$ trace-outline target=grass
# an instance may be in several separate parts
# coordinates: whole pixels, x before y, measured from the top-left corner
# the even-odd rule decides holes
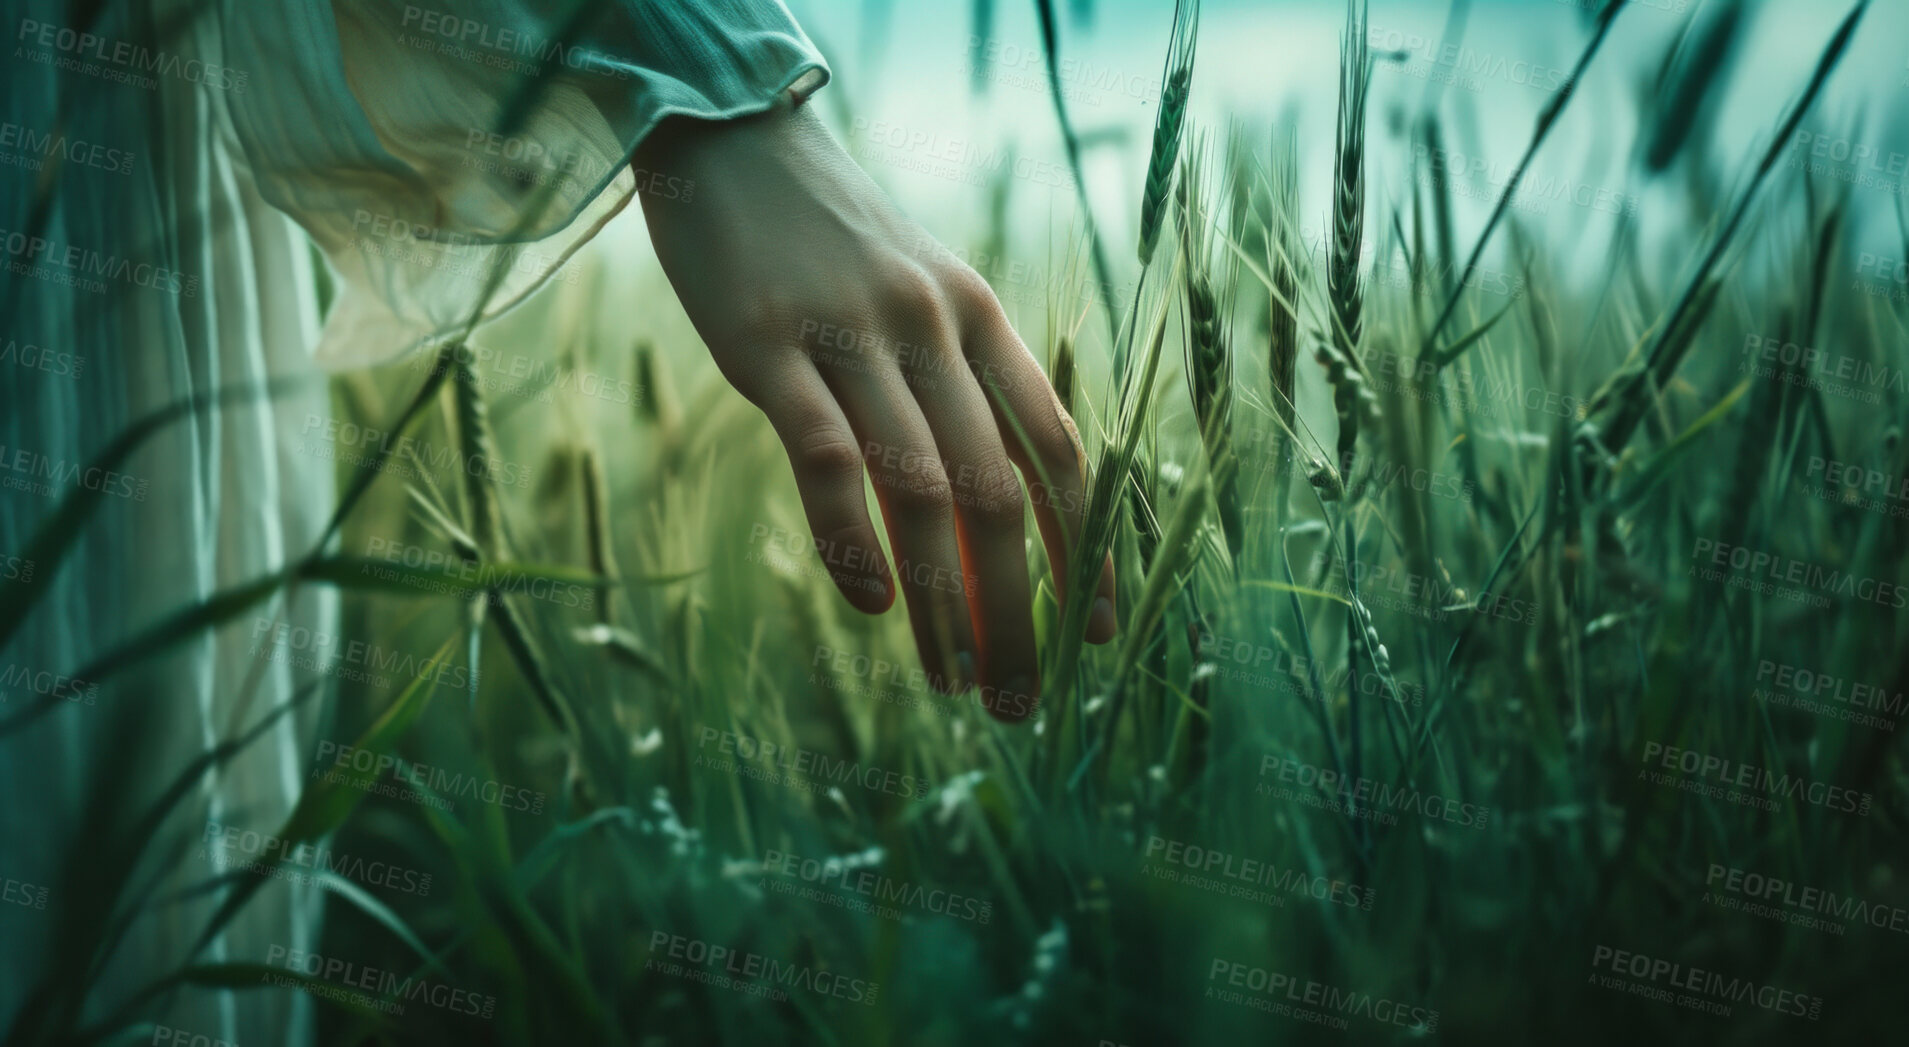
[[[239,624],[300,584],[345,591],[345,634],[474,671],[463,694],[429,672],[380,688],[341,684],[331,740],[447,772],[394,800],[362,774],[313,785],[278,835],[433,873],[428,897],[334,880],[319,953],[488,1001],[484,1017],[311,978],[325,1043],[716,1043],[1733,1042],[1867,1042],[1891,1024],[1896,933],[1847,916],[1841,934],[1743,911],[1730,869],[1862,901],[1865,912],[1909,908],[1900,707],[1909,685],[1903,618],[1885,594],[1909,561],[1909,527],[1823,478],[1819,458],[1905,475],[1905,389],[1879,381],[1874,405],[1836,396],[1796,361],[1745,373],[1745,333],[1833,350],[1868,367],[1909,368],[1904,308],[1853,285],[1848,189],[1778,164],[1790,134],[1835,70],[1864,8],[1855,4],[1745,173],[1703,167],[1688,129],[1655,130],[1639,172],[1700,181],[1689,256],[1618,255],[1604,289],[1563,279],[1503,199],[1473,233],[1445,194],[1367,184],[1376,156],[1442,135],[1431,116],[1394,138],[1367,130],[1363,5],[1350,6],[1333,161],[1332,241],[1322,267],[1302,248],[1296,184],[1329,146],[1278,135],[1223,166],[1181,125],[1194,62],[1192,4],[1176,8],[1160,114],[1140,191],[1142,275],[1131,301],[1108,302],[1111,347],[1057,321],[1043,353],[1090,446],[1092,502],[1075,578],[1113,551],[1121,581],[1121,636],[1105,648],[1084,647],[1086,586],[1059,601],[1037,554],[1036,622],[1047,672],[1038,721],[1012,728],[920,684],[902,612],[871,620],[848,610],[814,560],[776,440],[710,373],[675,379],[660,362],[695,354],[687,331],[574,348],[576,369],[633,376],[637,404],[486,392],[476,356],[447,345],[429,373],[391,367],[338,405],[348,418],[460,447],[473,469],[397,478],[382,460],[346,476],[328,539],[288,571],[188,608],[72,675],[116,683],[183,638]],[[267,957],[197,957],[124,1007],[87,1006],[88,989],[128,918],[178,904],[143,887],[195,828],[196,782],[262,732],[262,722],[206,753],[136,817],[109,818],[113,780],[101,781],[104,863],[75,858],[58,956],[47,958],[14,1042],[144,1041],[167,1000],[217,987],[266,993]],[[1804,1018],[1697,988],[1725,1017],[1602,984],[1614,949],[1804,996]],[[1652,777],[1673,748],[1868,797],[1863,813],[1744,786],[1754,803]],[[1780,681],[1782,667],[1880,688],[1886,730]],[[457,566],[375,581],[352,555],[372,537],[445,551]],[[1733,39],[1713,29],[1673,78],[1686,99],[1714,93]],[[207,940],[269,881],[240,871],[195,888],[218,902]],[[90,511],[83,497],[59,508],[33,550],[51,568]],[[1474,282],[1490,240],[1527,281],[1509,301]],[[1791,593],[1763,592],[1717,548],[1764,556]],[[537,306],[470,336],[537,346]],[[459,791],[465,780],[541,796],[536,812]],[[186,403],[107,449],[120,461],[154,428],[214,406]],[[527,491],[493,483],[497,459],[540,463]],[[1521,174],[1564,112],[1568,89],[1541,114]],[[1593,20],[1573,85],[1622,11]],[[0,637],[32,610],[26,589],[8,590]],[[562,583],[596,596],[585,606],[537,597]],[[1101,352],[1120,360],[1104,390],[1089,381]],[[0,723],[72,712],[50,700]],[[1267,1010],[1303,1006],[1343,1030]],[[1655,292],[1664,268],[1685,275],[1674,296]],[[1545,393],[1585,406],[1550,414]]]

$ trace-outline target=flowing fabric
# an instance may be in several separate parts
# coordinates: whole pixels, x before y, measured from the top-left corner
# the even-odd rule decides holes
[[[328,412],[321,371],[383,360],[504,309],[532,291],[638,193],[692,192],[666,172],[632,170],[628,158],[649,130],[672,113],[719,120],[761,111],[827,80],[822,58],[777,0],[628,0],[584,5],[468,0],[434,6],[378,0],[264,2],[152,0],[95,5],[6,0],[12,45],[0,149],[5,260],[0,367],[0,585],[32,587],[33,610],[0,650],[0,883],[0,1031],[135,1018],[234,1043],[301,1043],[312,1021],[308,997],[292,990],[168,990],[122,1013],[127,1000],[188,962],[255,962],[318,948],[319,896],[312,884],[274,879],[196,957],[190,951],[220,896],[178,894],[257,854],[229,843],[228,829],[273,833],[296,803],[331,681],[328,665],[267,642],[281,627],[336,630],[336,594],[308,585],[95,682],[70,677],[185,608],[266,576],[313,551],[333,503],[333,463],[301,449],[300,432]],[[117,434],[161,408],[223,390],[304,377],[290,392],[232,399],[171,421],[111,475],[87,467]],[[64,497],[94,490],[100,504],[59,563],[27,563],[26,551]],[[122,913],[137,912],[104,966],[79,986],[46,981],[58,958]],[[191,777],[193,758],[296,705],[222,768]],[[156,831],[138,821],[167,785],[185,775],[191,794]],[[319,287],[335,286],[338,298],[321,316]]]

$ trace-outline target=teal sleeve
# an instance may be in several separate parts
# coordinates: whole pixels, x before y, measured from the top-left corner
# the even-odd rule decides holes
[[[696,189],[673,172],[632,169],[630,158],[644,135],[669,114],[720,120],[760,112],[817,89],[829,76],[823,58],[779,0],[629,0],[585,4],[497,0],[415,3],[398,0],[298,0],[285,4],[223,0],[220,45],[228,72],[223,96],[243,159],[262,196],[302,224],[341,276],[342,287],[317,353],[331,367],[373,363],[506,309],[550,278],[567,258],[640,193],[675,199]]]

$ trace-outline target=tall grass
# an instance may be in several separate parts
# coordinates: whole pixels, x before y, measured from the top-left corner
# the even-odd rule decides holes
[[[1123,585],[1121,635],[1102,650],[1082,646],[1088,592],[1037,588],[1044,708],[1030,727],[1002,727],[970,701],[911,689],[906,622],[850,613],[811,560],[749,557],[755,538],[802,518],[775,439],[704,371],[666,375],[655,359],[690,333],[658,330],[639,404],[497,405],[452,346],[418,390],[366,402],[367,422],[454,439],[472,461],[536,458],[556,480],[528,495],[469,472],[398,482],[379,469],[347,475],[331,531],[427,544],[489,569],[434,598],[366,576],[327,544],[279,575],[191,607],[78,674],[107,681],[301,583],[341,587],[348,634],[484,669],[471,701],[434,701],[430,683],[344,689],[337,740],[546,792],[544,812],[371,800],[365,777],[310,787],[280,836],[400,856],[438,873],[441,893],[370,901],[335,887],[321,953],[498,997],[488,1022],[421,1005],[396,1015],[336,1002],[336,978],[302,978],[323,1011],[322,1042],[655,1043],[1801,1042],[1867,1041],[1895,1015],[1878,984],[1894,939],[1856,920],[1839,936],[1716,903],[1716,866],[1903,908],[1901,733],[1772,699],[1766,663],[1909,691],[1905,627],[1887,608],[1840,596],[1822,608],[1703,578],[1692,545],[1713,540],[1893,579],[1909,554],[1909,531],[1839,492],[1804,494],[1810,460],[1858,454],[1902,475],[1904,391],[1884,388],[1873,410],[1837,403],[1793,364],[1768,377],[1740,372],[1745,331],[1841,347],[1853,360],[1909,368],[1901,309],[1846,281],[1860,204],[1779,160],[1845,53],[1866,5],[1854,4],[1748,171],[1640,163],[1691,178],[1722,217],[1690,215],[1693,261],[1635,244],[1607,295],[1560,276],[1542,235],[1505,215],[1513,184],[1475,232],[1444,181],[1401,194],[1367,182],[1389,151],[1440,139],[1451,120],[1409,119],[1394,137],[1365,122],[1371,76],[1362,2],[1350,6],[1331,140],[1275,137],[1269,161],[1206,172],[1207,150],[1162,108],[1136,202],[1160,239],[1124,312],[1108,389],[1076,330],[1057,323],[1048,369],[1089,439],[1090,503],[1070,576],[1089,577],[1111,550]],[[290,705],[200,755],[140,817],[100,829],[113,865],[73,879],[95,895],[71,910],[14,1041],[78,1043],[149,1037],[159,1001],[218,988],[264,993],[265,957],[193,958],[125,1007],[88,1006],[92,981],[129,915],[164,908],[129,870],[176,847],[159,819]],[[1794,801],[1769,809],[1650,782],[1640,756],[1651,744],[1686,748],[1872,794],[1866,818]],[[1721,1018],[1596,983],[1601,946],[1822,998],[1814,1021],[1742,1004]],[[773,962],[880,986],[861,1002],[796,986],[780,1000],[739,992]],[[1343,1031],[1229,1000],[1231,962],[1290,978],[1292,996],[1245,996],[1348,1019]],[[1301,242],[1297,184],[1331,150],[1329,250],[1316,267]],[[1513,302],[1496,302],[1470,278],[1490,240],[1513,244],[1529,283]],[[1536,385],[1588,405],[1566,417],[1452,395],[1458,386]],[[758,971],[673,972],[658,936],[722,945]],[[1163,86],[1190,112],[1195,31],[1178,7]],[[585,609],[505,594],[513,577],[584,583],[606,599]],[[249,874],[197,885],[219,904],[204,939],[253,901],[263,881]],[[1594,18],[1571,84],[1585,75],[1620,4]],[[1524,164],[1562,120],[1568,91],[1544,107]],[[1412,254],[1409,285],[1372,278],[1394,251]],[[1398,1023],[1321,1000],[1401,1003]],[[832,760],[920,790],[829,777]],[[1702,137],[1673,127],[1648,132],[1675,156]],[[869,883],[976,903],[954,912]],[[1191,846],[1222,858],[1200,869],[1166,858]],[[536,314],[485,336],[536,339]],[[750,762],[735,739],[801,758]],[[1771,274],[1734,261],[1754,252],[1785,261]],[[1651,291],[1669,267],[1686,275],[1674,296]],[[1453,316],[1494,316],[1451,339]],[[49,518],[84,526],[83,500]]]

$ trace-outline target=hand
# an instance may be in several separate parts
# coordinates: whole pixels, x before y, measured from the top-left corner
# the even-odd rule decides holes
[[[843,596],[864,613],[882,613],[892,605],[898,577],[923,665],[939,690],[954,694],[978,683],[984,703],[1000,718],[1018,720],[1032,713],[1041,678],[1032,622],[1020,467],[1058,586],[1065,594],[1069,546],[1082,531],[1085,460],[1076,428],[984,280],[904,215],[840,148],[812,112],[803,107],[722,123],[670,118],[646,139],[635,160],[640,168],[695,182],[690,201],[643,196],[646,220],[661,264],[722,373],[741,394],[764,411],[788,452],[815,544]],[[1112,556],[1099,573],[1086,639],[1102,644],[1116,633]],[[873,483],[896,561],[892,571],[878,543],[864,500],[864,467]]]

